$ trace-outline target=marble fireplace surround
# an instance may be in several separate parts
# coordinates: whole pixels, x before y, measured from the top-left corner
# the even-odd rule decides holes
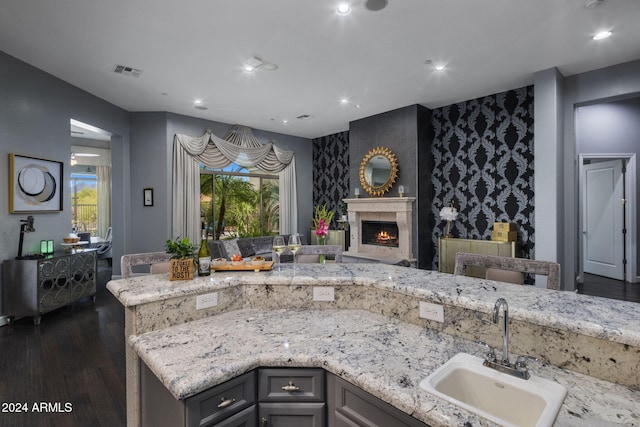
[[[385,259],[405,259],[411,262],[416,262],[412,252],[413,220],[413,209],[414,197],[382,197],[378,198],[366,198],[342,199],[348,205],[348,218],[350,230],[350,248],[344,255],[356,258],[371,259],[379,261]],[[362,243],[362,221],[376,221],[395,222],[398,227],[398,247],[383,246],[366,244]]]

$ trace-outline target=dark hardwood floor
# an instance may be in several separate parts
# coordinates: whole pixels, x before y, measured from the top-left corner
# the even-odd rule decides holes
[[[27,427],[53,426],[57,427],[126,426],[124,313],[123,306],[104,288],[111,274],[106,262],[99,267],[97,299],[94,305],[89,298],[77,302],[70,306],[44,315],[40,326],[34,326],[30,318],[16,320],[12,325],[0,327],[0,426]],[[17,403],[25,412],[15,412],[16,407]]]
[[[584,283],[578,285],[578,293],[588,295],[620,300],[636,302],[640,302],[640,283],[630,283],[591,274],[585,273],[584,278]]]

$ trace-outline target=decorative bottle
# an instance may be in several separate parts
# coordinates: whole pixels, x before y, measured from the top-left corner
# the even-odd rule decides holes
[[[202,239],[200,247],[198,253],[199,276],[209,276],[210,272],[211,254],[208,246],[207,237],[207,230],[203,228],[202,233]]]

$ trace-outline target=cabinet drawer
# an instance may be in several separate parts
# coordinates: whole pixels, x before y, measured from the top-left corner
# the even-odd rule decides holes
[[[323,369],[303,369],[293,368],[279,369],[265,368],[259,370],[259,401],[264,402],[324,402],[325,396],[325,377]],[[288,386],[293,390],[286,390]]]
[[[231,416],[220,422],[214,425],[214,427],[256,427],[257,421],[256,406],[252,405],[239,413]]]
[[[186,417],[187,421],[186,425],[190,427],[205,426],[212,426],[223,419],[248,407],[255,404],[256,400],[255,395],[255,370],[191,397],[186,400]]]
[[[325,403],[259,403],[259,427],[325,427]]]

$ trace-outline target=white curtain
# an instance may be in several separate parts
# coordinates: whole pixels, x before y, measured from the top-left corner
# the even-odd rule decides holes
[[[272,143],[261,144],[255,137],[250,128],[234,125],[228,135],[223,139],[212,134],[209,130],[199,138],[178,134],[174,135],[173,174],[173,204],[172,225],[173,237],[187,237],[196,243],[200,237],[200,203],[199,164],[214,168],[223,168],[232,163],[245,167],[256,167],[266,172],[279,173],[280,183],[280,233],[287,234],[297,231],[297,206],[294,152],[280,149]]]
[[[111,166],[101,166],[96,166],[98,204],[98,211],[97,215],[98,219],[97,230],[97,235],[103,237],[106,235],[107,230],[111,225],[111,186],[112,170]]]
[[[279,173],[279,193],[280,215],[279,221],[281,234],[290,234],[298,232],[297,203],[296,167],[295,162],[295,157],[292,157],[290,164]]]

